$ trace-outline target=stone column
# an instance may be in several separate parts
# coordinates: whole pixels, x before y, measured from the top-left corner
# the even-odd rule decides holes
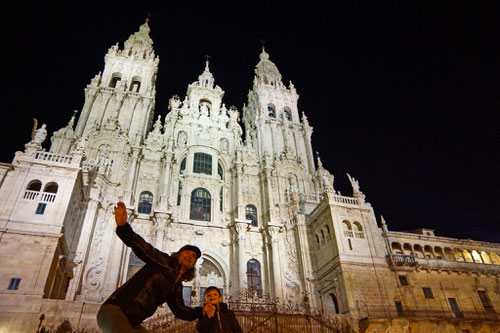
[[[132,159],[129,170],[127,180],[126,190],[125,191],[123,201],[124,201],[126,205],[131,207],[133,204],[133,198],[134,186],[137,170],[137,164],[139,157],[140,148],[136,147],[132,147]]]
[[[242,181],[243,167],[238,158],[238,160],[235,166],[236,170],[237,193],[237,219],[244,219],[243,209],[242,202]],[[240,155],[241,158],[241,153],[237,154]]]
[[[246,231],[248,224],[244,222],[234,222],[234,228],[237,234],[236,237],[238,244],[238,254],[237,258],[238,262],[238,280],[239,288],[242,289],[245,285],[244,283],[246,280],[247,257],[246,256]]]
[[[169,216],[168,214],[164,213],[155,212],[154,217],[154,227],[156,235],[155,247],[160,250],[164,252],[163,243],[165,232],[165,228],[168,227],[170,221]]]
[[[169,152],[165,154],[164,158],[163,175],[163,182],[161,190],[160,203],[160,208],[163,210],[167,210],[169,207],[168,202],[170,177],[172,160],[173,154]]]
[[[274,226],[270,226],[267,228],[270,238],[269,243],[271,244],[272,252],[272,261],[274,288],[274,296],[283,299],[283,292],[281,282],[282,282],[281,269],[281,265],[279,249],[279,239],[280,227]]]
[[[87,205],[86,213],[83,221],[83,225],[79,242],[76,251],[75,256],[72,262],[74,266],[73,271],[73,277],[70,282],[66,296],[66,300],[72,301],[75,300],[76,293],[82,282],[83,271],[86,264],[91,241],[92,235],[96,221],[97,214],[99,206],[99,202],[95,200],[90,200]]]

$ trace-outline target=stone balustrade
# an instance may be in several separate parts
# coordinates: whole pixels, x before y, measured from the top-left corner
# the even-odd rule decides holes
[[[34,153],[34,158],[35,160],[51,162],[62,164],[72,164],[73,160],[73,156],[71,155],[61,155],[48,152],[38,151]]]
[[[27,200],[31,200],[43,202],[54,202],[56,198],[56,194],[54,193],[40,192],[39,191],[25,190],[23,197],[23,199]]]

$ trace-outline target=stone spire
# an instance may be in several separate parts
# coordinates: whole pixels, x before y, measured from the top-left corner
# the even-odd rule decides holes
[[[153,45],[153,41],[149,35],[150,31],[150,28],[148,24],[149,20],[150,19],[146,19],[146,22],[140,26],[139,31],[131,35],[124,44],[124,54],[135,58],[139,58],[148,59],[154,56]]]
[[[199,85],[201,87],[213,89],[214,87],[214,79],[213,75],[210,71],[209,66],[209,56],[205,56],[207,57],[204,72],[200,75],[198,79]]]
[[[282,77],[277,67],[273,62],[269,60],[269,54],[265,50],[263,45],[261,54],[259,55],[260,61],[256,66],[255,71],[257,81],[274,86],[282,85]]]

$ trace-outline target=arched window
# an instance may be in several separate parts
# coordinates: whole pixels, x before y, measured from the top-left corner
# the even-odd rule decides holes
[[[221,180],[225,180],[224,179],[223,169],[221,164],[219,160],[218,163],[218,176],[219,176]]]
[[[132,81],[130,87],[130,91],[135,92],[139,92],[141,84],[141,80],[140,77],[135,77],[131,79],[133,80]]]
[[[268,116],[274,118],[276,118],[276,113],[275,108],[272,104],[268,105]]]
[[[185,156],[181,162],[180,166],[180,170],[179,173],[182,174],[183,174],[186,168],[186,158]]]
[[[331,293],[330,295],[332,299],[332,301],[334,308],[334,313],[339,314],[340,312],[337,298],[335,294]]]
[[[259,262],[255,259],[250,259],[247,263],[247,282],[248,288],[250,292],[260,294],[262,293],[261,272],[261,266]]]
[[[114,73],[110,81],[109,87],[112,88],[116,88],[117,86],[119,81],[121,81],[121,74],[119,73]]]
[[[434,258],[434,256],[432,252],[432,248],[428,245],[426,245],[425,247],[424,245],[424,250],[425,258],[432,259]]]
[[[442,248],[438,246],[435,246],[434,248],[435,258],[438,259],[442,259],[444,258],[444,254]]]
[[[396,242],[393,242],[392,245],[392,251],[397,254],[403,254],[403,251],[400,243]]]
[[[40,191],[41,189],[42,184],[41,181],[37,180],[34,180],[30,182],[27,187],[27,190],[34,191]]]
[[[424,253],[422,248],[421,245],[417,244],[415,245],[414,246],[414,253],[417,258],[424,258]]]
[[[138,258],[136,254],[132,251],[130,254],[128,268],[127,276],[127,280],[131,278],[134,274],[142,268],[145,264],[142,260]]]
[[[403,246],[403,251],[405,255],[412,255],[412,246],[410,244],[406,243],[404,243]]]
[[[291,111],[288,107],[285,107],[284,110],[284,115],[286,119],[286,120],[290,121],[292,120]]]
[[[358,222],[353,222],[353,227],[354,231],[358,231],[362,232],[363,230],[363,229],[360,223]]]
[[[350,225],[349,221],[344,220],[343,223],[344,230],[352,230],[351,223]]]
[[[220,190],[220,197],[219,195],[220,204],[219,208],[222,213],[223,209],[223,187],[221,187]]]
[[[259,226],[258,225],[257,210],[255,206],[253,205],[247,205],[245,208],[246,219],[251,221],[251,225],[255,227]]]
[[[490,258],[488,254],[486,253],[488,252],[482,251],[481,252],[481,257],[484,263],[486,264],[490,264],[492,263]]]
[[[464,250],[463,251],[463,256],[466,262],[473,262],[472,256],[468,250],[466,249]]]
[[[195,153],[194,155],[193,170],[194,173],[202,173],[210,175],[212,174],[212,156],[208,154],[204,153]]]
[[[497,253],[493,252],[492,253],[491,251],[490,256],[494,264],[499,265],[500,265],[500,257]]]
[[[178,207],[181,203],[182,187],[183,187],[182,182],[179,182],[178,187],[177,204]]]
[[[479,253],[477,250],[472,250],[471,253],[472,257],[474,262],[479,263],[483,263],[483,262]]]
[[[150,191],[145,191],[140,194],[139,200],[138,211],[140,213],[147,214],[151,213],[152,209],[153,195]]]
[[[202,188],[198,188],[193,190],[191,196],[190,219],[194,220],[207,221],[211,221],[211,198],[210,193],[206,190]]]
[[[462,253],[459,249],[454,249],[454,253],[456,261],[463,261],[461,262],[465,261]]]
[[[58,189],[58,184],[53,182],[51,182],[46,185],[44,189],[44,192],[49,193],[57,193]]]

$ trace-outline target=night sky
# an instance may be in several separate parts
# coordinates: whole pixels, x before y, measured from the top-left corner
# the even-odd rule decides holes
[[[313,149],[319,151],[324,165],[335,177],[334,187],[347,196],[352,193],[346,172],[358,179],[378,218],[383,215],[391,230],[409,230],[424,227],[435,229],[436,235],[500,242],[499,183],[498,171],[500,107],[500,7],[497,1],[438,2],[434,1],[366,2],[324,6],[303,1],[301,6],[254,1],[228,6],[188,1],[163,1],[163,6],[150,5],[138,0],[134,5],[120,2],[93,7],[74,7],[73,1],[33,5],[14,1],[0,5],[1,58],[0,113],[1,162],[11,162],[15,151],[22,150],[30,138],[33,117],[48,125],[49,135],[44,145],[48,149],[52,132],[66,125],[74,110],[81,110],[84,100],[84,88],[104,66],[104,56],[109,48],[119,41],[120,45],[145,21],[147,13],[151,11],[150,25],[155,51],[160,57],[155,114],[167,115],[168,98],[175,94],[185,97],[187,85],[195,81],[204,68],[204,55],[211,55],[210,67],[216,82],[225,92],[224,102],[241,110],[252,83],[263,39],[271,60],[277,65],[287,85],[291,79],[300,95],[298,111],[305,111],[313,128]]]

